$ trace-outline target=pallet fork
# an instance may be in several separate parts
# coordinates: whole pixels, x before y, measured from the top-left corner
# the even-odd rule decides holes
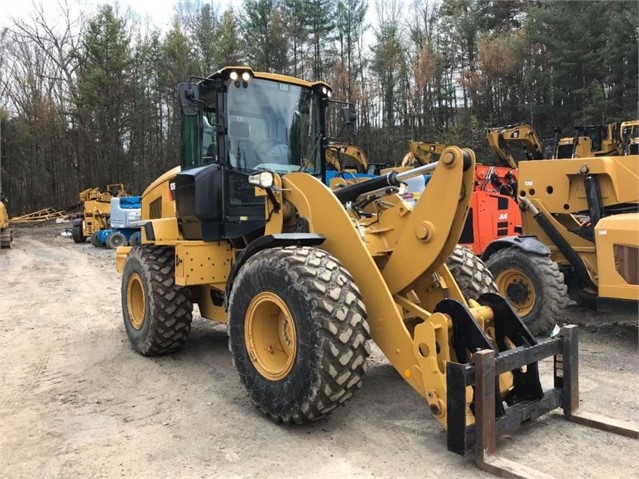
[[[480,350],[473,354],[472,364],[462,364],[451,362],[447,363],[448,403],[448,449],[459,454],[464,454],[474,449],[474,461],[479,468],[499,477],[511,478],[550,477],[533,469],[498,456],[496,452],[496,436],[518,429],[523,422],[533,420],[561,406],[566,420],[639,440],[639,430],[627,423],[594,414],[579,411],[578,354],[578,335],[576,326],[570,325],[561,328],[557,336],[526,348],[517,348],[497,354],[491,349]],[[501,398],[497,404],[496,389],[496,378],[500,373],[530,366],[541,359],[554,356],[554,388],[543,392],[543,397],[537,400],[522,401],[509,408],[500,416],[496,418],[496,406],[501,409]],[[465,415],[455,391],[465,391],[467,386],[474,386],[474,407],[475,425],[468,426],[457,419]]]

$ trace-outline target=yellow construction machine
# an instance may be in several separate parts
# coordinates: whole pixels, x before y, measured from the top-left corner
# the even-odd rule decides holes
[[[622,154],[621,147],[620,123],[614,122],[606,125],[578,125],[574,127],[574,135],[570,137],[559,138],[557,143],[554,158],[563,159],[618,155]]]
[[[518,199],[522,212],[524,233],[535,237],[550,250],[550,256],[563,272],[569,295],[580,304],[603,311],[624,311],[637,314],[639,303],[639,277],[637,273],[639,258],[639,155],[627,155],[543,161],[520,164]],[[503,252],[505,263],[513,264],[512,257]],[[522,278],[522,291],[529,282]]]
[[[327,84],[229,66],[213,74],[178,86],[182,115],[182,165],[162,175],[147,188],[142,197],[142,245],[117,248],[116,265],[122,276],[121,294],[124,325],[133,348],[143,355],[167,354],[184,346],[191,328],[193,303],[197,303],[202,317],[227,325],[232,359],[249,398],[263,413],[277,422],[302,423],[318,420],[344,405],[362,385],[372,337],[402,378],[422,396],[429,411],[447,430],[449,450],[464,454],[475,446],[476,460],[482,468],[499,473],[509,468],[495,458],[495,433],[504,433],[557,407],[563,407],[566,417],[579,422],[575,327],[566,327],[555,337],[539,344],[503,298],[491,291],[475,297],[464,293],[445,264],[461,234],[473,188],[474,152],[449,146],[436,162],[404,172],[392,171],[377,178],[351,184],[333,192],[325,186],[325,111],[332,91]],[[411,176],[433,174],[419,201],[409,205],[397,194]],[[543,392],[536,362],[547,356],[555,356],[554,388]],[[476,277],[481,261],[477,260],[457,273]],[[617,426],[617,432],[636,436],[636,431]]]
[[[621,146],[622,154],[627,155],[639,155],[639,120],[629,120],[631,121],[622,122],[620,127],[621,137]]]
[[[83,206],[83,211],[80,217],[73,219],[71,234],[75,243],[83,243],[90,237],[94,243],[95,234],[99,231],[109,228],[109,217],[111,205],[111,199],[117,197],[129,196],[122,183],[108,185],[104,188],[96,187],[88,188],[79,192],[79,200]]]
[[[502,165],[516,169],[520,160],[535,160],[544,158],[544,146],[543,141],[532,126],[525,124],[515,124],[502,127],[487,129],[487,140],[490,147],[497,155]],[[512,148],[513,145],[519,145],[518,149]]]
[[[400,167],[408,167],[421,165],[425,165],[437,160],[443,151],[446,145],[439,143],[428,143],[411,140],[409,142],[409,151],[402,160]]]
[[[12,231],[9,226],[9,218],[7,209],[4,203],[4,196],[3,194],[1,199],[0,197],[0,248],[10,248],[12,243],[13,237]]]

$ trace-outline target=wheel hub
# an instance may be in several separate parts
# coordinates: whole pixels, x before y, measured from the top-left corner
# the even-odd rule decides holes
[[[506,269],[497,275],[495,282],[499,291],[506,296],[511,305],[516,309],[517,313],[523,316],[527,315],[533,310],[535,303],[535,289],[529,277],[522,271],[515,269]]]
[[[513,302],[520,303],[525,301],[529,294],[529,292],[525,284],[521,281],[514,281],[508,285],[506,291],[508,298],[512,299]]]
[[[272,381],[280,380],[287,376],[293,367],[297,349],[297,337],[295,323],[288,307],[284,301],[273,292],[261,292],[253,298],[247,310],[245,318],[245,342],[249,356],[254,366],[262,376]]]
[[[131,325],[137,330],[140,330],[144,324],[145,310],[146,306],[145,301],[145,295],[141,277],[136,273],[132,273],[129,278],[127,285],[127,307]]]

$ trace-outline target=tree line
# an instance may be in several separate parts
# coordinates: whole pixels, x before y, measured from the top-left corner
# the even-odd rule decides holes
[[[124,182],[130,192],[140,194],[157,175],[179,163],[179,111],[174,87],[192,76],[206,76],[226,65],[246,64],[257,70],[293,75],[309,80],[324,80],[334,87],[334,98],[355,103],[358,116],[358,135],[350,140],[364,148],[371,162],[400,162],[410,139],[472,147],[480,159],[492,156],[485,140],[486,128],[522,122],[531,123],[542,136],[549,136],[556,125],[570,136],[574,124],[602,124],[638,117],[638,60],[639,2],[603,0],[573,2],[550,0],[244,0],[239,7],[223,9],[202,0],[183,0],[177,3],[170,29],[163,31],[107,4],[88,17],[69,8],[61,11],[62,20],[51,21],[37,6],[28,18],[14,21],[0,32],[0,187],[9,199],[10,214],[16,215],[46,207],[65,208],[76,203],[78,191],[89,187]],[[375,11],[376,22],[368,23],[367,10]]]

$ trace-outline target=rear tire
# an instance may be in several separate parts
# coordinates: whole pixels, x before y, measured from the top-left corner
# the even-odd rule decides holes
[[[563,318],[567,303],[567,288],[564,282],[564,278],[556,263],[548,257],[527,253],[518,248],[508,247],[498,251],[488,258],[486,264],[494,276],[498,290],[508,301],[526,325],[534,335],[549,335],[552,331],[558,318]]]
[[[115,249],[119,247],[127,244],[126,237],[121,232],[117,231],[107,237],[106,242],[107,247],[111,249]]]
[[[174,248],[151,245],[134,247],[127,257],[122,277],[121,296],[124,325],[133,348],[144,356],[166,354],[183,348],[191,329],[193,307],[190,288],[175,286]]]
[[[83,236],[82,223],[71,226],[73,227],[72,228],[72,237],[75,243],[82,243],[86,242],[87,237]]]
[[[229,301],[229,345],[235,365],[249,397],[256,406],[274,420],[289,423],[304,423],[320,419],[346,403],[361,385],[370,351],[368,343],[370,336],[365,309],[360,293],[351,276],[336,258],[319,249],[308,247],[271,248],[257,253],[241,268],[233,286]]]
[[[132,246],[136,246],[141,244],[141,234],[139,231],[135,231],[137,232],[132,233],[129,239],[129,245]]]
[[[100,247],[104,246],[99,240],[98,236],[99,232],[97,231],[91,235],[90,240],[91,244],[95,247]]]
[[[480,295],[488,292],[493,293],[498,293],[492,274],[482,260],[465,247],[457,245],[447,260],[446,264],[455,280],[462,293],[466,299],[477,299]]]

